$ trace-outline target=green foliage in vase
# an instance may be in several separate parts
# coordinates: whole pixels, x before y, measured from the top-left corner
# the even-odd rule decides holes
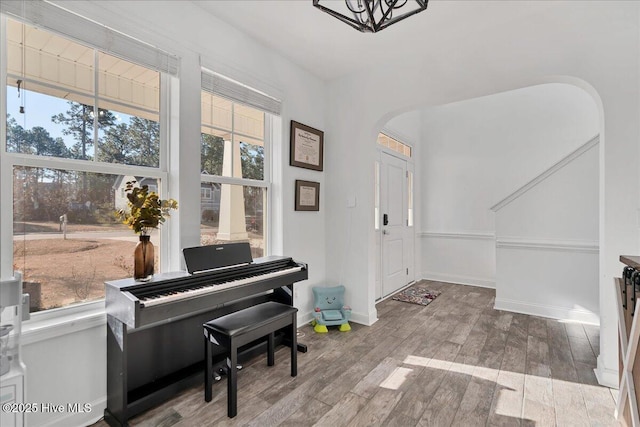
[[[123,223],[128,225],[135,233],[139,234],[146,235],[151,228],[157,228],[170,216],[169,211],[178,208],[178,203],[175,199],[160,200],[157,194],[153,191],[149,192],[148,185],[144,185],[140,187],[136,185],[136,181],[128,181],[125,188],[129,211],[121,209],[116,212],[116,215]]]

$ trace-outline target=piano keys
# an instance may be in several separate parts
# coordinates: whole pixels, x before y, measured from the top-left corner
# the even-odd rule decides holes
[[[246,296],[268,291],[280,287],[282,283],[287,284],[307,279],[307,265],[296,262],[287,257],[270,256],[254,260],[251,264],[231,267],[198,273],[177,272],[155,275],[149,282],[134,282],[132,278],[106,282],[106,314],[113,316],[132,328],[138,328],[160,323],[186,315],[190,316],[217,307]]]
[[[272,256],[247,260],[248,243],[216,245],[183,250],[189,272],[184,271],[159,274],[147,282],[135,282],[132,278],[106,282],[107,342],[107,406],[104,419],[111,425],[126,425],[129,418],[170,398],[183,389],[201,382],[203,365],[202,324],[211,319],[266,301],[275,301],[293,305],[293,284],[308,277],[307,265],[282,256]],[[262,342],[249,344],[244,350],[244,356],[248,357],[264,350]],[[222,262],[216,255],[224,251],[216,248],[222,247],[227,255]],[[222,362],[224,353],[215,356]],[[306,351],[305,345],[299,345],[299,349]],[[241,248],[234,245],[247,245]]]
[[[190,285],[184,288],[179,288],[160,293],[154,293],[147,295],[141,293],[137,295],[141,302],[141,307],[150,307],[188,298],[200,297],[226,289],[248,284],[253,284],[257,280],[265,280],[291,274],[302,271],[303,267],[299,265],[292,266],[288,266],[274,270],[270,270],[265,273],[248,273],[240,275],[237,277],[228,277],[223,279],[219,279],[214,282],[210,282],[206,280],[200,284],[194,285]]]

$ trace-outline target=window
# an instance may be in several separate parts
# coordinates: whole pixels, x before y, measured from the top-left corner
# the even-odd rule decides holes
[[[249,241],[254,258],[263,256],[267,254],[266,228],[268,207],[268,141],[267,137],[271,116],[262,109],[221,96],[216,93],[216,86],[207,84],[212,75],[203,72],[203,89],[201,94],[202,110],[201,161],[201,244],[209,244],[244,241]],[[236,89],[242,86],[231,86]],[[204,195],[211,194],[210,198]]]
[[[411,147],[383,133],[379,133],[377,140],[378,144],[391,150],[402,155],[410,158],[412,156],[412,152]]]
[[[414,176],[412,171],[408,171],[407,174],[407,226],[412,227],[414,226],[414,201],[413,192],[414,194],[413,186]]]
[[[212,199],[212,195],[213,193],[212,188],[208,188],[203,186],[202,188],[201,186],[201,200],[210,200]]]
[[[13,268],[23,271],[25,286],[31,295],[32,311],[51,309],[104,298],[104,281],[132,276],[132,255],[136,242],[135,234],[117,221],[114,211],[125,204],[124,183],[131,180],[148,185],[152,191],[161,190],[166,175],[160,159],[162,113],[160,109],[161,72],[34,26],[3,17],[5,36],[1,42],[7,53],[6,69],[1,70],[5,80],[6,136],[0,152],[11,170],[3,172],[3,179],[13,180]],[[11,204],[11,193],[3,185],[2,206]],[[159,243],[160,235],[153,238]]]
[[[375,160],[374,167],[374,227],[375,231],[380,229],[380,162]]]
[[[159,167],[159,91],[160,73],[101,52],[48,32],[8,19],[7,24],[7,108],[8,125],[7,151],[28,154],[154,167]],[[31,143],[24,141],[29,136]]]
[[[14,268],[24,273],[27,291],[30,295],[31,312],[66,306],[74,303],[104,298],[104,281],[133,276],[133,252],[135,245],[135,235],[123,225],[116,223],[113,216],[114,209],[125,205],[127,200],[117,196],[125,182],[122,175],[91,173],[67,170],[14,166],[13,171],[14,201]],[[152,238],[158,241],[157,231]],[[141,182],[149,179],[137,177]]]

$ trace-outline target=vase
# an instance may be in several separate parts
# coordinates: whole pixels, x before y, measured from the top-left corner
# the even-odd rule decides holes
[[[136,246],[134,252],[134,279],[140,281],[150,280],[154,273],[154,245],[151,243],[149,235],[139,235],[139,241]]]

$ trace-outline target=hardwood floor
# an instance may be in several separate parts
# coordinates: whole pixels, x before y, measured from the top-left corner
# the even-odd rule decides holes
[[[614,391],[598,385],[594,373],[599,342],[599,328],[494,310],[495,290],[427,281],[418,284],[443,293],[427,307],[388,299],[377,305],[379,320],[371,328],[352,323],[352,331],[343,333],[331,327],[328,334],[315,334],[309,325],[300,328],[300,341],[308,345],[309,351],[298,355],[298,377],[290,378],[288,349],[280,348],[276,354],[276,366],[266,367],[266,356],[250,360],[239,374],[238,397],[238,416],[232,420],[226,417],[226,378],[214,385],[214,401],[204,403],[202,386],[186,390],[170,401],[130,420],[132,426],[158,427],[181,426],[367,426],[555,426],[594,426],[619,425],[614,418]],[[102,420],[94,426],[106,426]]]

